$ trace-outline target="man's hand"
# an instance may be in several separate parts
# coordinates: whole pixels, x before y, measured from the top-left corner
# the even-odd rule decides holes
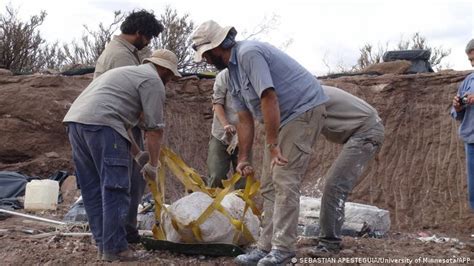
[[[161,166],[159,162],[157,166],[152,166],[149,162],[145,164],[141,170],[141,172],[145,179],[146,180],[148,179],[154,181],[157,179],[157,172]]]
[[[236,168],[236,171],[244,177],[254,174],[254,170],[250,163],[247,161],[242,161],[240,162],[239,162]]]
[[[474,94],[468,94],[464,95],[467,96],[467,104],[472,105],[474,104]]]
[[[456,112],[461,112],[462,108],[462,104],[461,106],[459,102],[460,97],[457,95],[455,96],[454,97],[452,103],[453,106]]]
[[[288,162],[288,159],[284,157],[281,153],[280,147],[279,146],[275,146],[275,147],[270,148],[271,158],[271,168],[272,170],[275,165],[281,166],[285,166]]]
[[[229,124],[225,126],[224,127],[225,133],[229,135],[234,135],[236,132],[236,127],[234,125],[230,124]]]
[[[145,164],[149,161],[149,153],[146,151],[139,151],[137,155],[136,155],[134,159],[137,163],[139,166],[143,168]]]

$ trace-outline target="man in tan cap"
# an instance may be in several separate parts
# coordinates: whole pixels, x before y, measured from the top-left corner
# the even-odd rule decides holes
[[[268,43],[253,41],[235,42],[236,30],[232,27],[222,27],[213,21],[207,21],[200,25],[193,34],[192,38],[196,61],[205,60],[219,69],[229,68],[229,73],[233,107],[238,113],[239,122],[237,126],[239,149],[237,171],[245,175],[253,174],[254,171],[249,159],[254,137],[254,118],[265,125],[265,146],[263,170],[261,180],[261,194],[264,199],[263,209],[264,213],[261,235],[258,242],[257,249],[236,258],[236,262],[242,264],[275,265],[283,265],[289,262],[295,255],[301,181],[308,165],[312,147],[321,131],[325,115],[325,103],[328,99],[316,78],[291,57]]]
[[[133,11],[128,15],[120,26],[121,34],[114,36],[104,49],[97,61],[94,74],[94,79],[99,77],[107,71],[118,67],[138,65],[140,64],[146,52],[149,52],[148,45],[154,37],[157,37],[164,29],[163,25],[157,20],[154,14],[144,10]],[[148,154],[144,152],[139,151],[144,148],[143,137],[143,133],[137,126],[128,131],[132,145],[131,150],[135,161],[132,167],[130,195],[131,195],[130,208],[127,217],[126,232],[127,230],[127,241],[130,243],[140,243],[140,238],[137,227],[137,216],[138,206],[142,199],[146,185],[141,173],[142,163],[148,161]],[[147,53],[146,57],[150,56]]]
[[[167,50],[157,50],[139,66],[129,66],[117,68],[108,71],[99,78],[94,80],[77,98],[64,118],[63,122],[67,124],[69,138],[72,148],[73,159],[76,167],[76,172],[91,230],[102,259],[107,261],[122,260],[134,260],[134,255],[128,247],[125,225],[130,203],[130,177],[133,159],[130,153],[130,140],[127,130],[140,124],[147,138],[147,150],[149,154],[149,160],[141,170],[151,176],[156,176],[156,172],[159,166],[159,157],[164,125],[164,118],[165,84],[173,78],[181,76],[176,68],[178,60],[175,54]],[[143,119],[139,118],[143,112]]]

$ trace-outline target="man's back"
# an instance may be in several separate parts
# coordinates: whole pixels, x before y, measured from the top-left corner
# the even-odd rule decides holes
[[[368,129],[378,121],[380,121],[377,111],[370,105],[361,99],[349,93],[337,88],[323,85],[323,91],[330,99],[325,103],[327,119],[325,119],[324,126],[321,133],[330,141],[338,143],[344,143],[355,131]]]
[[[64,119],[63,122],[73,122],[96,125],[106,125],[112,127],[124,137],[128,139],[126,130],[137,125],[140,112],[143,110],[145,117],[145,123],[152,124],[162,123],[162,114],[158,106],[164,104],[165,96],[164,86],[152,64],[145,64],[138,66],[131,66],[112,69],[102,76],[94,80],[79,96],[74,102]]]

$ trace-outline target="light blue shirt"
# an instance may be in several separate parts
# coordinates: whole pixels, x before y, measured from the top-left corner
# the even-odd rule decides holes
[[[269,88],[273,87],[278,97],[280,112],[280,127],[284,125],[301,114],[313,108],[326,102],[329,98],[325,95],[319,82],[313,75],[292,58],[280,50],[269,44],[255,41],[240,41],[232,49],[228,67],[230,76],[232,99],[233,106],[236,111],[250,111],[254,117],[261,122],[263,122],[263,116],[261,110],[261,97],[263,92]]]
[[[474,143],[474,105],[466,105],[460,112],[456,112],[452,106],[451,111],[451,116],[457,120],[461,121],[459,132],[460,137],[467,143]],[[467,94],[474,94],[474,73],[472,73],[468,76],[467,76],[461,84],[458,90],[458,95],[462,97]]]

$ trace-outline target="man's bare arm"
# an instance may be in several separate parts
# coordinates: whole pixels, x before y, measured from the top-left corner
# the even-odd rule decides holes
[[[145,132],[147,141],[146,140],[147,145],[147,149],[149,153],[150,159],[150,164],[155,167],[158,165],[159,158],[160,152],[163,136],[163,129],[158,129],[160,130],[147,131]]]

